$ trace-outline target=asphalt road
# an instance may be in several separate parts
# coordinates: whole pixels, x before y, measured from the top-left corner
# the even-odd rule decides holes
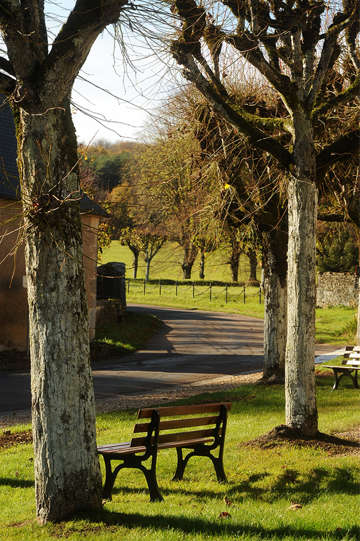
[[[111,398],[120,395],[132,395],[155,390],[169,390],[183,384],[198,382],[228,375],[236,375],[261,369],[263,358],[263,321],[256,319],[232,314],[132,305],[128,310],[139,310],[153,313],[165,323],[165,329],[150,340],[145,349],[107,365],[96,368],[93,373],[94,377],[95,394],[97,399]],[[0,376],[0,412],[6,412],[26,409],[30,407],[30,374],[3,372]]]

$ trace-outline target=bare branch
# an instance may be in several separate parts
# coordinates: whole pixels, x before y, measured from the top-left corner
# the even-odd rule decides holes
[[[339,104],[348,102],[351,99],[358,96],[360,87],[360,74],[358,74],[352,83],[348,88],[336,95],[332,98],[326,102],[315,108],[312,113],[312,118],[314,119],[325,113],[331,109],[336,108]]]
[[[259,41],[253,36],[247,33],[240,38],[236,35],[226,36],[225,41],[230,44],[240,52],[245,57],[248,62],[258,69],[261,74],[264,75],[279,92],[286,97],[287,101],[293,101],[294,92],[289,92],[290,88],[292,91],[294,86],[288,76],[284,75],[274,67],[274,62],[271,66],[267,61],[259,48]]]
[[[87,57],[91,47],[98,36],[105,27],[118,21],[121,12],[128,0],[94,0],[90,2],[86,0],[77,0],[76,4],[55,40],[40,76],[48,88],[52,86],[56,87],[58,95],[66,96],[74,80]]]
[[[360,152],[360,128],[344,135],[328,146],[323,149],[318,155],[316,160],[317,174],[317,179],[323,178],[326,172],[334,163],[349,159],[355,154]]]
[[[185,54],[177,55],[173,49],[175,57],[185,68],[183,72],[185,78],[194,84],[202,94],[206,96],[214,110],[218,112],[233,126],[247,136],[256,147],[268,152],[276,158],[285,168],[289,168],[292,161],[291,154],[276,140],[257,128],[229,105],[219,94],[215,92],[211,85],[201,73],[190,54]]]

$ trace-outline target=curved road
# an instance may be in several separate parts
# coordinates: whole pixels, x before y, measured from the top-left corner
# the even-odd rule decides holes
[[[179,385],[248,372],[261,369],[263,357],[263,320],[231,314],[135,305],[131,305],[128,309],[153,313],[165,323],[164,330],[152,338],[145,349],[106,365],[99,366],[93,371],[96,398],[100,399],[113,397],[117,395],[130,395],[157,390],[171,389]],[[0,374],[0,412],[6,412],[30,408],[30,379],[28,373],[4,372]]]

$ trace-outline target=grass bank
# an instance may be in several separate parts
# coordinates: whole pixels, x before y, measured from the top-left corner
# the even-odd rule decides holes
[[[199,396],[197,401],[231,400],[233,404],[229,419],[224,461],[229,484],[218,484],[211,467],[205,458],[190,461],[183,481],[174,483],[170,480],[176,466],[175,450],[160,451],[158,462],[158,481],[165,499],[162,503],[149,503],[143,475],[135,471],[120,472],[116,482],[112,502],[106,502],[103,512],[92,515],[80,515],[73,521],[41,527],[35,521],[32,448],[30,444],[20,444],[0,450],[0,539],[10,541],[48,541],[53,539],[110,541],[127,540],[131,541],[236,540],[358,540],[360,536],[360,520],[358,512],[360,466],[358,456],[351,454],[352,449],[298,446],[292,442],[266,448],[244,443],[268,431],[274,426],[284,421],[284,407],[283,388],[279,386],[242,385],[232,391]],[[331,392],[332,378],[321,377],[317,386],[320,428],[323,432],[344,432],[359,424],[358,412],[354,405],[359,399],[359,392],[346,384],[336,392]],[[99,444],[127,440],[131,434],[135,418],[135,411],[99,415],[97,428]]]
[[[92,361],[97,362],[103,360],[108,360],[112,357],[119,357],[133,352],[143,347],[150,338],[164,326],[161,321],[153,315],[136,312],[124,312],[121,321],[109,323],[99,327],[96,330],[96,337],[91,346]]]

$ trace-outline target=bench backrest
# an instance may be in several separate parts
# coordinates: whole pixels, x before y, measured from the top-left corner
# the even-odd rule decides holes
[[[344,359],[343,364],[345,364],[348,366],[360,366],[360,346],[346,346],[344,355]]]
[[[159,417],[158,433],[155,437],[158,444],[169,444],[175,442],[185,442],[200,438],[210,437],[219,438],[225,433],[227,414],[231,407],[231,403],[211,403],[186,406],[173,406],[153,408],[146,408],[138,410],[138,419],[147,419],[152,418],[151,422],[137,423],[134,428],[134,433],[146,433],[148,436],[132,437],[131,446],[147,445],[149,435],[150,423],[153,422],[153,413],[155,410]],[[196,430],[184,430],[188,428],[196,428]]]

